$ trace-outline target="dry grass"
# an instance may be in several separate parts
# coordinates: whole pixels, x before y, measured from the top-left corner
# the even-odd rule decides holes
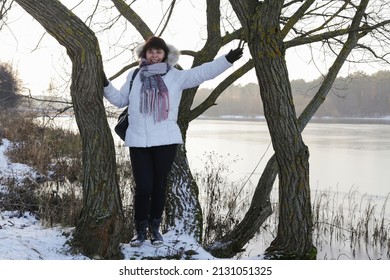
[[[213,152],[203,155],[204,160],[203,169],[195,173],[194,177],[200,189],[199,199],[202,205],[203,223],[203,233],[202,240],[205,245],[210,244],[219,239],[228,231],[239,223],[239,219],[249,206],[249,201],[250,193],[248,193],[249,186],[242,182],[230,182],[228,177],[231,172],[230,167],[235,164],[238,160],[237,158],[231,159],[225,158]]]
[[[342,194],[329,191],[316,191],[313,200],[314,239],[316,246],[320,248],[326,245],[327,246],[334,244],[348,244],[354,258],[357,251],[364,247],[369,247],[378,251],[382,251],[390,259],[390,221],[386,209],[389,196],[382,198],[382,206],[378,205],[380,198],[374,198],[366,194],[360,194],[357,190],[352,188],[348,193]]]
[[[357,252],[366,250],[367,258],[385,258],[390,259],[390,218],[386,209],[389,196],[385,198],[374,198],[364,194],[360,194],[357,190],[352,189],[346,195],[330,191],[314,191],[312,201],[313,227],[313,242],[319,251],[326,247],[339,246],[347,247],[353,258],[358,257]],[[195,176],[201,191],[200,199],[208,203],[203,203],[204,235],[204,243],[208,244],[216,240],[234,227],[245,212],[250,202],[251,197],[250,190],[242,191],[241,182],[229,183],[226,177],[233,162],[212,153],[204,157],[208,160],[204,163],[204,169]],[[256,238],[268,244],[273,240],[277,232],[279,210],[278,212],[277,194],[273,193],[272,201],[273,213],[262,226]],[[266,248],[265,244],[260,243],[258,247]],[[380,252],[377,256],[371,252]],[[245,189],[254,188],[247,185]]]
[[[35,214],[49,225],[58,224],[74,226],[81,208],[81,200],[80,196],[81,188],[79,181],[81,173],[81,143],[79,134],[69,131],[65,131],[52,125],[41,126],[37,121],[40,115],[32,113],[25,113],[15,110],[3,110],[0,114],[0,139],[5,138],[12,142],[13,146],[7,151],[7,155],[12,162],[24,163],[33,168],[39,175],[37,180],[30,178],[25,178],[21,181],[17,178],[8,178],[6,182],[7,190],[0,193],[1,210],[19,211],[19,213],[30,212]]]
[[[3,110],[0,114],[0,138],[6,138],[14,144],[7,154],[11,161],[27,164],[43,175],[48,176],[53,176],[53,179],[59,179],[67,176],[71,181],[75,181],[79,177],[81,168],[81,140],[79,134],[56,127],[52,123],[45,126],[39,125],[37,121],[40,115],[32,113],[25,113],[15,110]]]
[[[7,185],[7,189],[0,191],[0,199],[1,205],[0,210],[18,211],[20,213],[29,212],[34,214],[48,226],[59,224],[72,227],[76,225],[82,206],[82,186],[80,181],[82,169],[81,158],[81,140],[79,134],[66,129],[55,126],[55,122],[40,122],[41,114],[24,113],[14,110],[2,110],[0,114],[0,139],[5,138],[14,144],[6,153],[12,162],[24,163],[36,170],[41,175],[39,181],[26,178],[21,181],[17,178],[8,178],[1,182]],[[128,156],[128,150],[122,146],[117,148],[121,154],[117,155],[118,163],[117,167],[121,189],[122,198],[125,217],[125,225],[124,236],[130,237],[133,230],[132,219],[133,213],[132,204],[133,182]]]

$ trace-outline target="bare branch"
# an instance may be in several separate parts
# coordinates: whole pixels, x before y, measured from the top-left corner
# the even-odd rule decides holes
[[[327,32],[324,32],[320,34],[313,35],[309,37],[303,38],[301,37],[295,38],[289,41],[286,41],[285,45],[286,49],[289,48],[323,41],[345,35],[350,34],[348,33],[359,31],[365,33],[378,29],[389,24],[390,24],[390,20],[386,20],[384,21],[372,26],[366,25],[359,27],[352,29],[354,28],[347,27],[343,29],[336,30]]]
[[[249,71],[254,67],[253,62],[254,61],[250,60],[249,61],[227,77],[224,81],[219,84],[205,100],[190,112],[190,121],[194,120],[207,110],[209,108],[214,105],[216,105],[215,103],[218,98],[223,92],[225,90],[239,78]]]
[[[157,30],[160,26],[165,17],[165,16],[168,12],[167,20],[166,18],[165,23],[163,27],[159,33],[159,36],[161,36],[165,30],[169,22],[173,12],[173,10],[175,6],[176,0],[172,0],[172,1],[168,9],[168,10],[164,15],[163,19],[162,19],[160,24],[157,28]],[[158,31],[154,32],[157,33],[157,32]]]
[[[328,30],[331,26],[332,28],[331,22],[337,18],[337,17],[341,18],[345,18],[343,16],[339,16],[341,12],[345,11],[348,4],[348,1],[346,1],[336,12],[331,12],[330,15],[326,19],[320,26],[309,31],[304,33],[304,36],[309,36],[307,35],[313,34],[319,31],[323,30],[327,28]],[[325,17],[325,15],[321,13],[319,16],[324,17]],[[308,15],[312,16],[315,14],[311,13],[308,13]],[[336,24],[333,24],[334,27],[336,27]],[[341,25],[341,23],[338,23],[338,25]],[[348,17],[347,20],[350,20]]]
[[[112,0],[115,6],[121,14],[124,17],[133,25],[145,40],[153,35],[153,33],[151,30],[140,16],[128,5],[127,5],[125,1],[121,0]]]
[[[348,56],[351,52],[356,46],[358,42],[359,38],[359,29],[358,27],[362,19],[365,10],[368,4],[369,0],[362,0],[353,20],[351,26],[352,30],[349,34],[348,38],[339,54],[337,56],[333,64],[330,68],[328,73],[325,78],[320,88],[317,93],[302,113],[298,119],[300,131],[302,131],[323,102],[324,102],[325,98],[329,92],[333,83],[337,76],[341,68],[346,60]]]
[[[11,9],[14,2],[13,0],[3,0],[1,4],[0,5],[0,30],[2,29],[3,25],[6,25],[6,16],[10,9]]]
[[[38,49],[40,44],[47,33],[48,32],[44,32],[39,39],[36,45],[31,51],[32,52],[33,52]]]
[[[113,80],[117,78],[125,72],[130,69],[138,65],[138,62],[134,62],[132,63],[128,65],[127,65],[120,70],[108,79],[112,81]]]
[[[283,38],[287,36],[287,35],[296,23],[304,16],[306,10],[307,11],[308,10],[315,0],[307,0],[290,18],[285,25],[281,32],[281,37]],[[298,2],[296,1],[292,1],[293,3]]]
[[[86,25],[87,24],[90,28],[93,21],[94,16],[99,6],[100,2],[100,0],[98,0],[96,3],[94,8],[92,12],[87,18],[85,21]],[[89,20],[89,24],[88,22]]]

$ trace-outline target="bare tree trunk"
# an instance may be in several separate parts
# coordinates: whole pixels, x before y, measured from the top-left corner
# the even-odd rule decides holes
[[[253,57],[256,73],[260,87],[260,92],[263,102],[265,115],[269,129],[279,171],[279,223],[277,236],[266,253],[270,259],[276,256],[283,258],[315,258],[316,252],[312,242],[312,222],[309,177],[308,149],[304,143],[300,133],[293,103],[290,84],[284,54],[283,43],[279,26],[280,14],[284,0],[263,2],[251,1],[230,1],[245,30],[248,37],[248,46]]]
[[[218,240],[211,248],[211,252],[216,256],[223,257],[232,257],[236,254],[241,251],[244,246],[255,234],[258,228],[271,213],[269,198],[278,171],[276,158],[274,154],[267,164],[257,186],[250,206],[242,221],[230,232],[225,235],[222,240]],[[340,70],[350,53],[356,46],[359,39],[367,34],[363,32],[359,34],[358,27],[361,21],[369,0],[362,1],[352,22],[351,27],[351,31],[339,54],[330,69],[317,93],[301,115],[298,120],[299,126],[299,130],[303,131],[305,127],[318,109],[324,101],[332,86]],[[242,5],[241,10],[245,10]]]
[[[72,76],[71,95],[75,114],[83,145],[83,207],[80,219],[76,227],[73,244],[79,247],[85,255],[94,258],[112,259],[122,257],[119,247],[123,222],[123,215],[116,171],[115,150],[103,103],[102,64],[100,52],[97,40],[93,32],[76,16],[58,1],[54,0],[31,1],[26,0],[15,1],[41,24],[59,43],[65,47],[72,62]]]
[[[279,10],[277,5],[262,15],[258,22],[265,32],[258,37],[264,36],[264,40],[255,40],[253,47],[257,46],[266,53],[263,58],[258,60],[259,64],[255,63],[256,73],[260,83],[260,90],[264,106],[264,111],[271,136],[279,171],[279,220],[277,236],[266,252],[269,257],[294,258],[316,258],[316,252],[312,243],[312,220],[309,175],[309,152],[301,137],[292,98],[290,84],[283,52],[278,36],[278,20],[266,19],[265,15]],[[253,50],[258,54],[258,50]]]
[[[187,235],[194,236],[196,240],[201,241],[202,233],[202,213],[198,198],[199,190],[197,185],[192,176],[189,166],[184,145],[179,147],[177,156],[175,160],[171,174],[168,195],[166,211],[166,222],[168,227],[175,230],[180,235]]]

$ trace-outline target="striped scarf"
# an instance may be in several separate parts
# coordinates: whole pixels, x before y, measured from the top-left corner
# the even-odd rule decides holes
[[[163,63],[149,64],[146,59],[142,59],[140,66],[140,77],[142,82],[141,93],[141,100],[140,109],[141,113],[149,115],[153,115],[155,123],[160,122],[167,119],[169,111],[169,93],[167,88],[161,76],[169,71],[170,67],[167,63]]]

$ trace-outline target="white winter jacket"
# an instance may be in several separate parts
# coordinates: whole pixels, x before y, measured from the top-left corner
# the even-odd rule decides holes
[[[134,147],[148,147],[183,143],[182,136],[177,122],[179,106],[183,90],[189,88],[195,87],[206,81],[214,78],[229,68],[232,64],[226,60],[225,55],[214,60],[188,70],[179,70],[172,67],[166,74],[162,76],[169,92],[169,113],[168,118],[160,122],[155,122],[152,115],[144,114],[140,112],[140,96],[142,84],[138,73],[134,79],[132,88],[129,95],[129,85],[134,70],[129,72],[127,76],[126,82],[119,91],[113,86],[111,82],[104,89],[104,97],[111,103],[119,108],[122,108],[128,105],[129,123],[125,139],[125,146]],[[167,62],[173,66],[178,61],[168,56]],[[170,53],[178,56],[178,51]]]

